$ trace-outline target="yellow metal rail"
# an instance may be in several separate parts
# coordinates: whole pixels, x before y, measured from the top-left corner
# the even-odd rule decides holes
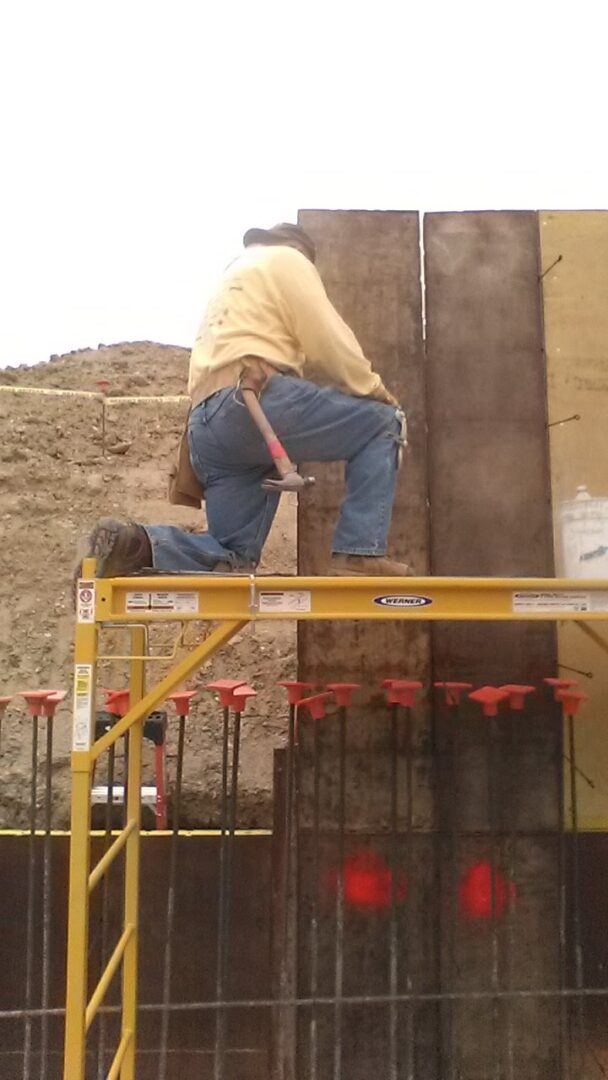
[[[608,643],[586,624],[608,620],[608,580],[441,578],[323,578],[245,575],[157,575],[135,578],[95,579],[95,560],[85,560],[78,587],[75,659],[72,772],[72,802],[64,1080],[85,1080],[86,1032],[113,978],[122,964],[122,1036],[107,1077],[134,1080],[137,1037],[137,973],[140,834],[140,802],[143,720],[247,623],[259,620],[530,620],[575,621],[607,652]],[[101,754],[128,732],[129,736],[127,825],[91,871],[91,789],[94,766]],[[130,708],[125,716],[99,740],[93,741],[99,630],[105,623],[124,623],[131,635]],[[88,1001],[89,921],[90,894],[122,850],[125,854],[124,929],[92,996]],[[219,624],[148,691],[145,684],[146,646],[146,623],[199,621]]]

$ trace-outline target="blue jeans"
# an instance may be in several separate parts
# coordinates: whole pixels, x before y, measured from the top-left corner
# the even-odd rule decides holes
[[[398,424],[394,407],[366,398],[359,398],[294,377],[278,375],[272,377],[262,395],[262,405],[268,418],[294,464],[309,461],[346,461],[346,490],[333,540],[332,552],[360,555],[385,555],[396,485]],[[192,534],[171,526],[145,526],[152,545],[154,566],[160,570],[191,571],[211,570],[218,561],[230,563],[234,568],[257,564],[277,510],[280,495],[262,490],[261,483],[267,477],[276,475],[267,447],[237,391],[232,386],[214,394],[191,411],[188,436],[192,466],[205,491],[208,533]]]

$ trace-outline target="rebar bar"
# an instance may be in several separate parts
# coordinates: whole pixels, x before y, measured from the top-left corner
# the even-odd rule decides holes
[[[398,729],[398,707],[395,702],[390,708],[390,818],[389,822],[390,838],[391,885],[390,894],[389,987],[392,998],[389,1013],[389,1080],[398,1080],[398,1005],[396,999],[398,991],[398,961],[399,949],[397,913],[397,890],[399,849],[398,834],[398,768],[399,752]]]
[[[170,1013],[169,1007],[171,991],[173,944],[173,932],[175,917],[175,885],[177,868],[178,840],[180,819],[186,715],[179,715],[178,738],[175,781],[172,810],[172,831],[170,843],[169,866],[165,923],[165,941],[163,963],[162,1004],[158,1080],[166,1080]]]
[[[312,835],[312,889],[310,902],[310,996],[312,1005],[309,1024],[310,1080],[318,1080],[318,1013],[316,1002],[319,989],[319,925],[320,847],[320,744],[317,722],[312,720],[313,746],[313,812]]]
[[[46,749],[45,772],[43,874],[43,894],[42,898],[43,916],[42,966],[41,983],[41,1004],[43,1010],[48,1010],[50,993],[51,931],[52,922],[51,901],[51,863],[52,791],[53,741],[54,718],[50,714],[46,719]],[[47,1011],[42,1017],[40,1053],[41,1059],[40,1080],[47,1080],[48,1072],[49,1020]]]
[[[340,706],[338,710],[338,804],[337,811],[338,833],[338,871],[336,905],[335,963],[334,978],[335,995],[334,1008],[334,1053],[333,1076],[334,1080],[342,1080],[342,1015],[341,1000],[343,993],[344,967],[344,870],[345,848],[345,811],[346,771],[346,707]]]
[[[26,937],[25,994],[25,1010],[31,1009],[33,1002],[33,982],[35,915],[36,833],[37,807],[38,734],[38,715],[33,715],[32,720],[30,806],[30,822],[28,850]],[[23,1065],[23,1080],[30,1080],[32,1061],[32,1020],[30,1015],[26,1015],[24,1026]]]
[[[230,709],[225,705],[223,709],[222,760],[220,809],[219,891],[218,900],[218,929],[216,967],[216,1000],[220,1005],[224,999],[224,985],[226,934],[225,924],[226,916],[226,862],[228,803],[228,763],[229,741]],[[217,1013],[216,1023],[214,1067],[214,1080],[224,1080],[224,1065],[226,1032],[224,1011],[220,1008]]]

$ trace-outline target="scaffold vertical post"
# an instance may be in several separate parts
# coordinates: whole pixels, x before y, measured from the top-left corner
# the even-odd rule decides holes
[[[93,618],[79,611],[75,641],[74,689],[73,712],[71,830],[66,1009],[64,1080],[84,1080],[86,1037],[85,1019],[88,988],[89,897],[91,801],[90,796],[92,764],[90,750],[94,726],[97,642],[97,627]],[[82,570],[85,578],[94,579],[95,564],[87,559]]]
[[[125,928],[132,927],[133,931],[125,949],[123,965],[123,993],[122,1038],[128,1042],[120,1074],[121,1080],[135,1080],[137,1007],[140,845],[141,789],[143,725],[143,717],[131,727],[129,734],[127,817],[128,822],[137,821],[126,843],[124,916]],[[145,691],[145,663],[143,659],[146,643],[145,628],[135,625],[131,631],[131,647],[132,655],[130,677],[130,706],[134,705],[143,698]]]

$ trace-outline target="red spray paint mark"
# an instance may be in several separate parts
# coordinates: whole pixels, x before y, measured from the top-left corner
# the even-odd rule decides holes
[[[467,918],[484,920],[492,918],[492,869],[489,861],[480,861],[469,868],[462,878],[459,889],[459,909],[461,914]],[[515,900],[517,892],[515,884],[504,877],[500,871],[496,871],[494,875],[494,909],[497,918],[503,916],[508,907],[511,907]]]
[[[393,880],[393,872],[380,855],[371,849],[360,849],[346,858],[344,864],[344,898],[345,906],[362,913],[372,913],[390,909]],[[407,897],[407,882],[403,874],[397,874],[395,884],[395,898],[397,903],[402,903]],[[339,879],[338,869],[332,869],[328,875],[328,891],[333,900],[337,896]]]

